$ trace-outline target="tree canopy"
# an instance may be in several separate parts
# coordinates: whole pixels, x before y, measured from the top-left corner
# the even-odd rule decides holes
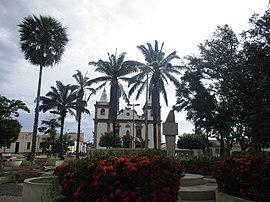
[[[11,100],[5,97],[0,95],[0,147],[9,145],[13,142],[15,142],[18,138],[18,136],[22,126],[16,118],[19,117],[19,110],[25,111],[29,113],[30,111],[26,105],[25,104],[25,103],[20,100],[15,100],[13,99]]]
[[[97,91],[98,90],[104,87],[108,82],[110,86],[110,92],[109,115],[109,119],[112,124],[113,122],[113,135],[116,142],[116,121],[119,108],[119,101],[122,96],[126,103],[128,103],[128,97],[123,86],[121,82],[122,81],[128,82],[131,79],[127,76],[137,71],[137,65],[140,65],[141,63],[134,61],[125,61],[126,53],[121,53],[118,57],[116,53],[110,55],[108,52],[109,61],[100,60],[96,62],[92,61],[88,64],[96,67],[95,72],[98,72],[102,74],[102,76],[95,78],[90,81],[92,83],[102,83],[97,87]]]
[[[167,106],[168,104],[168,100],[167,96],[166,85],[169,81],[173,83],[177,88],[179,84],[178,80],[173,76],[180,75],[180,66],[173,65],[173,61],[179,58],[175,50],[166,56],[165,52],[163,50],[164,42],[159,46],[158,40],[155,40],[155,44],[147,43],[147,45],[141,45],[137,46],[137,47],[143,55],[147,64],[143,65],[142,63],[139,67],[139,73],[134,76],[130,79],[129,85],[131,85],[129,92],[129,96],[136,92],[136,101],[140,96],[145,88],[147,92],[147,99],[146,104],[150,97],[151,99],[153,119],[153,134],[154,148],[157,148],[157,125],[160,120],[160,95],[162,95]],[[149,137],[144,137],[147,139]]]
[[[99,141],[99,146],[108,148],[111,147],[118,148],[122,147],[122,144],[120,136],[117,133],[116,138],[116,145],[114,145],[114,140],[113,133],[111,132],[104,132],[106,133],[102,133]]]
[[[205,140],[201,135],[197,134],[184,134],[180,136],[178,136],[177,147],[180,149],[204,149],[206,146],[206,142]]]
[[[238,35],[227,25],[217,28],[213,34],[212,38],[205,41],[199,45],[200,54],[196,55],[192,55],[185,57],[185,71],[181,79],[181,84],[176,93],[177,101],[174,108],[178,111],[187,110],[187,119],[192,121],[195,125],[195,129],[201,130],[211,134],[221,142],[221,156],[223,155],[224,149],[224,141],[230,146],[234,140],[239,141],[242,149],[253,148],[257,150],[262,147],[269,146],[270,140],[269,136],[270,118],[270,95],[269,91],[270,83],[269,58],[270,52],[269,35],[268,31],[270,27],[269,23],[270,19],[269,10],[260,19],[257,14],[250,18],[251,28]]]

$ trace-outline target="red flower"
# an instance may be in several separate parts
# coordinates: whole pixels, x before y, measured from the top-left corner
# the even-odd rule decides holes
[[[122,191],[120,189],[116,189],[115,194],[116,196],[120,195]]]

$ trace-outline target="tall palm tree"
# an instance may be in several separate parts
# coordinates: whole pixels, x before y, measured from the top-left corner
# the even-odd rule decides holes
[[[140,63],[135,61],[124,61],[126,53],[121,53],[118,58],[117,55],[110,55],[108,52],[109,61],[100,60],[97,62],[89,62],[89,65],[92,65],[96,67],[95,71],[100,73],[104,75],[91,80],[92,83],[98,83],[102,82],[101,86],[98,86],[96,90],[103,88],[108,82],[110,85],[110,92],[109,115],[109,121],[113,124],[113,128],[114,148],[116,145],[116,130],[115,132],[117,115],[119,108],[119,100],[121,96],[128,104],[128,97],[124,90],[124,88],[120,82],[122,80],[128,82],[129,78],[125,76],[133,73],[137,71],[137,65],[140,65]]]
[[[50,91],[44,96],[39,97],[42,104],[41,104],[39,109],[44,112],[49,111],[52,113],[60,115],[60,123],[61,127],[60,132],[60,149],[59,147],[60,155],[60,160],[64,160],[63,153],[63,137],[64,123],[67,113],[71,113],[72,115],[76,114],[74,112],[76,109],[76,88],[75,86],[65,85],[61,82],[60,81],[56,81],[56,87],[51,86],[51,91]]]
[[[19,26],[20,38],[20,50],[24,53],[25,59],[29,61],[31,64],[39,66],[39,75],[36,102],[34,121],[32,138],[31,159],[32,164],[35,158],[36,142],[36,138],[38,127],[39,111],[40,93],[41,89],[42,71],[44,67],[52,66],[55,64],[59,63],[64,52],[66,45],[68,41],[66,30],[59,21],[49,16],[37,16],[36,15],[25,17]]]
[[[178,81],[173,75],[174,74],[179,75],[181,67],[172,64],[172,61],[180,57],[176,55],[176,51],[173,52],[166,56],[162,49],[163,49],[164,41],[159,49],[158,41],[155,42],[154,48],[150,43],[147,43],[147,46],[141,45],[137,46],[137,47],[145,57],[146,65],[139,68],[140,72],[136,75],[132,77],[130,81],[132,86],[129,92],[129,96],[135,92],[138,89],[136,97],[136,101],[138,99],[145,88],[147,88],[148,82],[149,77],[149,89],[145,89],[150,91],[147,99],[151,98],[153,117],[153,132],[154,148],[157,148],[157,127],[156,129],[157,124],[160,120],[160,94],[162,94],[165,101],[166,105],[168,105],[167,93],[166,91],[165,84],[168,84],[168,81],[170,81],[176,86],[180,85]]]
[[[89,110],[86,109],[87,103],[89,100],[91,95],[95,94],[96,93],[95,89],[91,88],[90,89],[91,82],[90,84],[90,80],[87,76],[86,77],[87,73],[84,75],[80,72],[82,71],[77,70],[77,73],[73,75],[73,76],[77,83],[78,84],[74,85],[76,87],[77,101],[76,100],[77,108],[76,112],[77,110],[76,118],[78,122],[77,134],[76,157],[77,158],[79,158],[79,147],[80,137],[81,119],[81,114],[84,112],[88,114],[90,114]],[[84,98],[85,90],[89,90],[91,92],[89,96],[85,99]]]

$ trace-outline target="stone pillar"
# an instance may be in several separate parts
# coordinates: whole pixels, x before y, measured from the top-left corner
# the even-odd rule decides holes
[[[166,145],[168,154],[172,156],[175,156],[175,145],[176,137],[178,134],[178,125],[175,121],[175,117],[174,112],[175,111],[171,110],[168,115],[166,120],[163,124],[163,135],[165,135]]]

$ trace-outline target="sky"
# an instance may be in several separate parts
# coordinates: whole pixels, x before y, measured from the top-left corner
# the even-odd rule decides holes
[[[217,26],[228,24],[237,34],[249,28],[248,20],[254,12],[263,15],[268,7],[268,0],[164,0],[62,0],[40,0],[36,1],[28,0],[0,0],[0,95],[5,96],[10,99],[22,100],[31,110],[30,114],[21,111],[19,120],[23,126],[21,132],[31,132],[33,127],[34,113],[34,100],[36,96],[38,75],[39,68],[27,62],[19,48],[19,34],[17,25],[21,23],[24,17],[31,15],[49,15],[55,18],[65,26],[70,40],[60,63],[52,67],[44,69],[43,73],[41,95],[45,95],[49,91],[51,86],[55,86],[57,80],[67,84],[76,84],[72,76],[78,70],[87,74],[90,79],[101,75],[95,72],[95,67],[87,65],[89,61],[108,60],[108,53],[114,54],[117,48],[117,54],[126,52],[126,60],[136,60],[144,63],[144,57],[136,47],[148,43],[154,44],[155,39],[160,43],[164,42],[163,52],[167,55],[176,50],[180,58],[191,54],[198,53],[198,45],[205,40],[210,39]],[[92,97],[87,105],[92,115],[84,115],[81,128],[89,141],[93,141],[93,125],[94,105],[100,98],[102,90]],[[161,119],[165,121],[169,111],[176,101],[174,87],[170,84],[167,89],[169,102],[167,107],[161,98]],[[185,120],[186,112],[175,113],[179,134],[193,132],[193,124]],[[77,124],[73,116],[67,116],[65,123],[64,131],[77,132]],[[142,108],[145,101],[145,95],[138,100],[131,96],[130,103],[141,104],[135,110],[142,115]],[[51,118],[50,114],[40,113],[39,121]],[[122,99],[119,106],[124,109],[127,105]],[[180,59],[173,64],[182,64]],[[109,96],[109,86],[106,86],[106,91]]]

